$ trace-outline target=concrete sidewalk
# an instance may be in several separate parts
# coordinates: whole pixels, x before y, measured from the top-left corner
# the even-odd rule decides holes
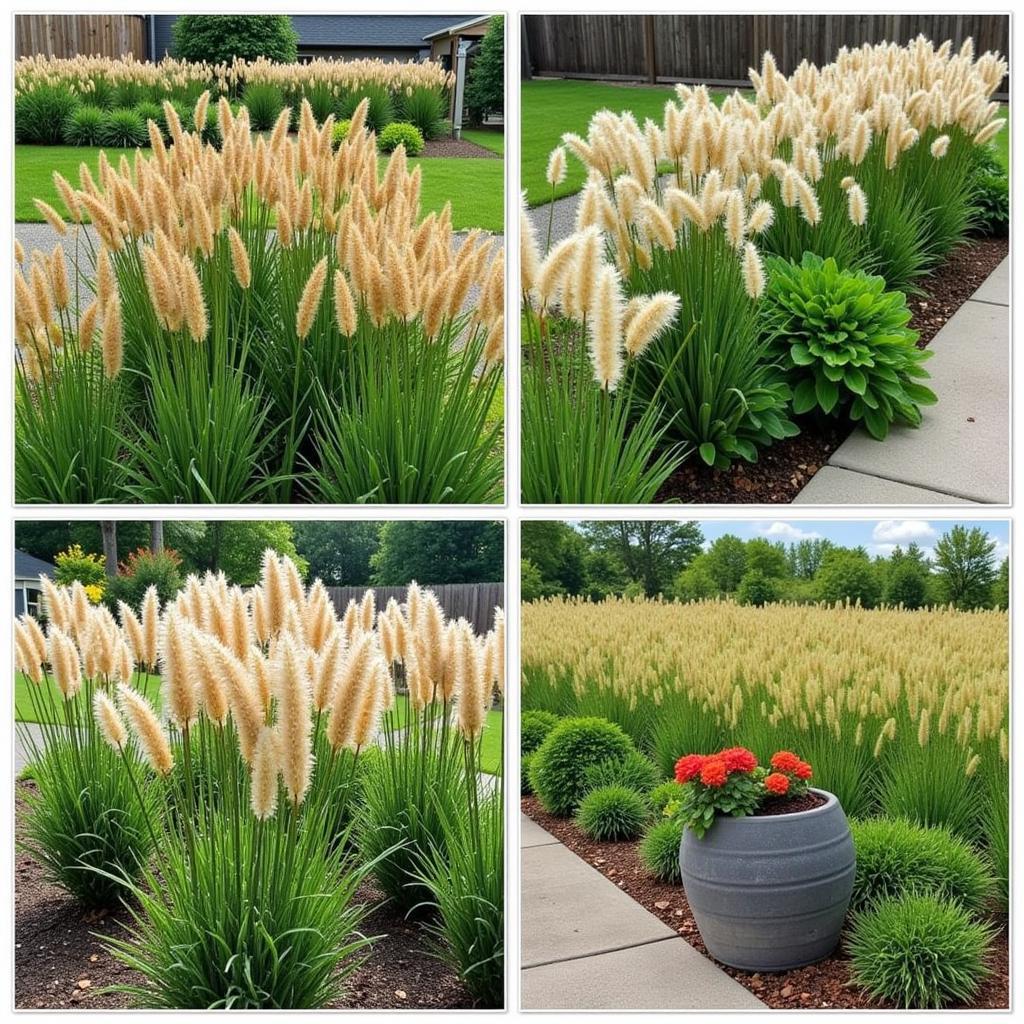
[[[658,1009],[677,1010],[700,1009],[764,1010],[766,1006],[664,924],[529,818],[521,816],[522,944],[521,1004],[523,1009],[621,1010]]]
[[[920,428],[894,426],[887,440],[878,443],[860,428],[847,439],[795,499],[796,503],[835,504],[1007,504],[1009,500],[1010,382],[1009,353],[1009,262],[1007,257],[936,335],[928,347],[936,354],[926,365],[932,379],[926,382],[938,396],[938,404],[924,409]]]

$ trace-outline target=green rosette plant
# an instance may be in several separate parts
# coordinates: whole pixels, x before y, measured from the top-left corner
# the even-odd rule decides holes
[[[885,279],[858,271],[840,270],[835,260],[806,252],[799,264],[777,258],[768,259],[769,284],[762,308],[763,324],[775,361],[785,369],[793,387],[793,413],[804,414],[817,409],[828,415],[844,415],[856,422],[862,421],[873,438],[884,439],[895,420],[917,427],[921,421],[920,407],[936,403],[936,394],[919,381],[930,376],[922,365],[933,353],[916,348],[918,334],[907,326],[911,317],[904,294],[885,290]]]

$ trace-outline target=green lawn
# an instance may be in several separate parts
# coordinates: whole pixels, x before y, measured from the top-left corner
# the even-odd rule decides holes
[[[501,711],[491,710],[488,714],[483,739],[481,759],[482,769],[489,774],[502,774],[502,741],[503,715]],[[19,671],[15,673],[15,720],[19,722],[38,722],[28,688],[35,686]],[[155,707],[160,707],[160,676],[148,675],[141,687]],[[396,727],[402,728],[407,720],[408,698],[398,694],[394,711]],[[50,682],[49,687],[55,699],[55,703],[59,704],[59,695],[54,684]]]
[[[503,232],[504,162],[489,158],[421,158],[409,161],[410,165],[424,164],[421,199],[423,211],[440,210],[448,199],[452,201],[453,225],[457,231],[477,227],[496,232]],[[43,146],[16,145],[15,150],[15,220],[19,222],[43,222],[32,200],[40,197],[62,212],[66,212],[52,184],[52,173],[56,169],[77,186],[79,165],[85,160],[95,172],[100,149],[95,147]],[[106,149],[110,162],[116,165],[123,152],[133,157],[134,150]]]
[[[544,178],[550,152],[558,145],[564,132],[574,132],[584,137],[592,114],[603,108],[615,111],[631,110],[641,124],[647,116],[661,123],[665,101],[675,96],[673,87],[631,86],[569,80],[535,80],[521,83],[521,183],[531,206],[551,200],[551,189]],[[576,194],[585,182],[585,174],[579,161],[570,155],[566,180],[555,191],[555,197]],[[992,142],[997,156],[1005,167],[1009,167],[1009,123]],[[712,90],[712,95],[718,103],[730,91]],[[1000,116],[1009,117],[1009,105],[1004,105]]]
[[[498,128],[463,128],[462,135],[465,139],[503,156],[505,151],[505,138],[503,130]]]

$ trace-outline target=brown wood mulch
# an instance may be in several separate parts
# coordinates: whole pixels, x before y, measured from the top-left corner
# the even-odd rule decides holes
[[[658,882],[648,874],[640,859],[637,842],[600,843],[587,838],[570,819],[557,818],[543,810],[535,796],[522,798],[521,805],[523,812],[646,909],[672,928],[694,948],[708,956],[681,885]],[[772,1009],[893,1009],[892,1005],[870,998],[851,981],[850,962],[841,947],[835,954],[816,964],[780,973],[750,973],[718,965]],[[988,960],[992,973],[983,983],[974,1002],[957,1009],[1005,1009],[1009,1007],[1009,967],[1007,922],[1004,914],[993,919],[998,931],[992,943]]]
[[[717,471],[708,467],[696,456],[692,456],[664,483],[655,501],[708,504],[751,503],[786,503],[792,501],[852,431],[852,424],[832,420],[797,417],[802,433],[760,451],[757,463],[736,462],[729,470]],[[919,347],[926,347],[943,326],[1008,254],[1007,238],[987,238],[973,241],[953,251],[940,268],[919,282],[921,294],[907,297],[913,315],[910,326],[920,333]]]
[[[40,864],[20,850],[15,857],[15,1007],[21,1009],[123,1009],[131,1006],[127,995],[102,991],[109,986],[141,983],[142,976],[120,963],[103,948],[103,936],[123,936],[131,918],[125,909],[85,913],[70,895],[45,879]],[[375,907],[361,925],[364,934],[382,936],[373,946],[367,960],[349,980],[345,997],[326,1008],[333,1009],[461,1009],[473,1006],[471,997],[453,970],[428,953],[427,937],[418,923],[410,923],[381,903],[384,895],[368,881],[361,886],[355,900]],[[18,783],[16,800],[18,833],[24,825],[23,789],[33,783]]]
[[[447,137],[438,139],[426,140],[421,156],[426,158],[431,157],[454,158],[485,158],[502,159],[499,154],[464,138],[458,139]]]

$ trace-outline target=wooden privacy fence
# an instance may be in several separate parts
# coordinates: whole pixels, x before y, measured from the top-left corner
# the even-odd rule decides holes
[[[114,58],[129,54],[141,60],[146,59],[147,52],[144,16],[130,14],[48,15],[17,15],[15,19],[15,57],[41,54],[61,58],[98,55]]]
[[[973,37],[977,54],[992,49],[1006,56],[1009,51],[1009,18],[1004,15],[893,14],[805,15],[523,15],[523,75],[657,82],[702,82],[729,86],[749,84],[748,67],[759,68],[763,52],[770,49],[783,73],[790,74],[803,58],[820,66],[831,61],[840,48],[885,41],[905,43],[922,33],[938,43],[950,39],[957,48],[968,37]],[[1000,91],[1009,90],[1006,81]]]
[[[434,593],[447,617],[451,619],[462,617],[472,624],[478,634],[485,634],[493,625],[495,607],[504,607],[504,583],[422,585]],[[374,589],[377,608],[382,610],[392,597],[401,604],[406,599],[407,587],[351,587],[327,587],[328,592],[339,615],[343,614],[350,600],[361,601],[367,589]]]

